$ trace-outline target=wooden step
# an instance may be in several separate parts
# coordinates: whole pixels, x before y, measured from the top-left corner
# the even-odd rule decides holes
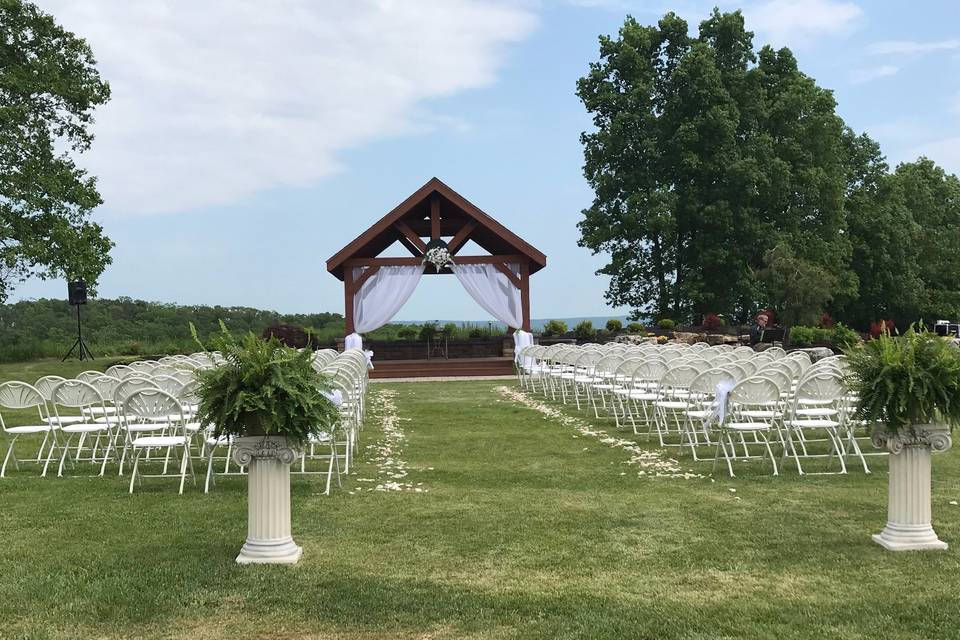
[[[374,368],[370,373],[370,377],[376,379],[426,377],[464,377],[514,375],[513,359],[506,357],[497,357],[495,358],[469,358],[418,360],[390,360],[378,361],[374,359]]]

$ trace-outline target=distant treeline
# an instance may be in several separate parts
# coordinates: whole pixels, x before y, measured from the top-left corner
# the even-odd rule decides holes
[[[252,332],[260,336],[268,326],[280,324],[296,325],[310,332],[314,344],[331,346],[343,335],[344,317],[336,313],[286,314],[246,307],[231,307],[156,303],[123,297],[116,299],[96,299],[81,307],[84,340],[95,356],[156,355],[194,352],[200,349],[191,336],[189,326],[192,322],[201,338],[219,330],[220,320],[233,333]],[[76,338],[76,311],[64,300],[41,299],[0,305],[0,362],[24,361],[47,357],[62,357]],[[442,329],[459,338],[481,338],[504,334],[498,327],[451,324],[441,328],[428,323],[424,326],[389,324],[365,336],[369,340],[422,340]]]
[[[123,297],[115,300],[105,299],[92,300],[81,308],[84,340],[95,355],[145,355],[192,352],[199,350],[190,333],[189,324],[193,323],[202,337],[219,330],[220,320],[233,332],[251,331],[259,335],[269,325],[279,323],[295,324],[312,329],[318,340],[332,343],[343,331],[343,316],[333,313],[285,314],[246,307],[190,306],[149,302]],[[21,361],[45,357],[62,356],[76,338],[76,312],[65,300],[39,299],[0,306],[0,361]]]

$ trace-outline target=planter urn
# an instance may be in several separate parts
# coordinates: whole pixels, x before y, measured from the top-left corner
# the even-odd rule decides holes
[[[248,468],[248,533],[245,543],[236,559],[237,564],[294,564],[299,560],[303,549],[293,541],[291,532],[290,487],[290,465],[300,456],[286,438],[277,436],[249,436],[236,438],[232,455],[235,462]]]
[[[886,525],[882,532],[873,536],[874,541],[886,549],[893,551],[926,550],[944,550],[948,547],[947,543],[939,540],[932,526],[931,495],[931,453],[948,451],[952,444],[950,432],[946,426],[927,424],[917,425],[894,433],[878,428],[872,438],[874,446],[889,451],[889,477],[888,516]]]

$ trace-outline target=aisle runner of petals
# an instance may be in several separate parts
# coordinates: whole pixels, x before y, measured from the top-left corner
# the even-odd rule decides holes
[[[611,436],[608,432],[593,426],[580,419],[568,415],[557,408],[531,397],[517,389],[505,386],[498,386],[493,390],[506,399],[541,413],[545,420],[557,422],[563,426],[572,427],[581,435],[598,439],[599,442],[610,447],[621,449],[629,453],[631,457],[625,464],[638,466],[638,476],[646,476],[690,479],[705,477],[702,475],[685,471],[675,459],[665,457],[660,451],[643,449],[631,440]]]
[[[374,487],[367,486],[365,491],[402,491],[427,492],[422,483],[412,483],[404,480],[408,474],[407,463],[402,459],[403,445],[406,437],[399,423],[412,419],[398,417],[394,399],[397,395],[396,390],[384,389],[372,394],[369,401],[370,413],[381,423],[382,435],[376,442],[366,445],[365,449],[368,453],[367,459],[377,468],[377,478],[356,478],[358,483],[377,483]]]

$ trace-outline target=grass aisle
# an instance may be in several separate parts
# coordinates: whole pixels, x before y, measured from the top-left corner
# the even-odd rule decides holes
[[[960,495],[960,458],[955,451],[935,458],[934,525],[953,548],[941,554],[893,555],[881,551],[868,538],[884,524],[886,474],[879,463],[877,475],[801,479],[791,472],[782,477],[695,478],[639,476],[630,450],[582,433],[574,423],[582,421],[619,439],[610,420],[599,423],[562,410],[577,421],[546,420],[540,411],[508,397],[499,381],[372,385],[368,426],[363,433],[356,469],[332,497],[323,497],[321,479],[293,479],[293,531],[305,554],[296,567],[238,567],[232,562],[245,536],[245,481],[225,478],[209,496],[194,490],[177,497],[174,481],[145,481],[144,490],[127,497],[122,478],[35,478],[31,469],[0,481],[0,637],[107,638],[418,638],[960,638],[960,507],[948,505]],[[680,470],[708,475],[710,464],[691,466],[688,458],[677,459]]]

